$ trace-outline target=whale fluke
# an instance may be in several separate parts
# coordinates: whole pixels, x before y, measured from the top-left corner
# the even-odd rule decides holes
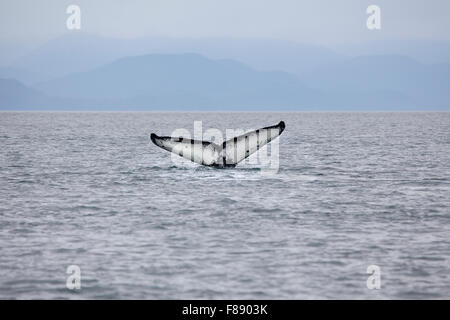
[[[180,137],[159,136],[153,133],[151,134],[150,138],[153,143],[163,149],[174,153],[201,165],[216,167],[220,168],[229,167],[234,167],[240,162],[280,135],[285,130],[285,123],[281,121],[276,125],[266,127],[252,131],[246,133],[228,140],[219,145],[211,142],[196,140]]]

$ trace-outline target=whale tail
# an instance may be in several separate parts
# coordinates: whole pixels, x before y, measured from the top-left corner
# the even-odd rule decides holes
[[[180,137],[158,136],[152,132],[150,139],[154,144],[163,149],[169,151],[201,165],[217,167],[221,168],[228,167],[233,167],[243,160],[280,135],[285,129],[285,123],[281,121],[276,125],[266,127],[248,132],[242,135],[234,137],[224,142],[220,145],[211,142],[196,140]]]

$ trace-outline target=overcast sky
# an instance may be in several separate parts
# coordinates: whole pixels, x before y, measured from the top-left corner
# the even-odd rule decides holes
[[[357,43],[374,38],[389,39],[395,38],[408,39],[450,40],[450,0],[313,0],[309,1],[293,0],[97,0],[0,0],[0,41],[35,42],[45,41],[68,32],[66,28],[66,7],[71,4],[78,4],[81,9],[81,30],[89,33],[115,37],[162,36],[185,37],[252,37],[285,39],[301,42],[321,44]],[[381,7],[382,29],[378,31],[369,31],[366,27],[366,9],[371,3]]]

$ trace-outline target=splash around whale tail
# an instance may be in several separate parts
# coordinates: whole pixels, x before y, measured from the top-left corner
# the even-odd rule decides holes
[[[281,120],[278,124],[251,131],[239,136],[234,137],[224,142],[220,145],[211,142],[196,140],[180,137],[159,136],[153,133],[151,134],[150,139],[154,144],[163,149],[169,151],[194,162],[202,165],[222,168],[235,166],[240,162],[280,135],[285,129],[285,122]]]

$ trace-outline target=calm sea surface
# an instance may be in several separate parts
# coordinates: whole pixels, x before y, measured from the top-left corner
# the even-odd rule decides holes
[[[357,299],[450,298],[450,113],[130,113],[0,112],[0,298],[144,299],[295,299],[344,298]],[[194,121],[202,120],[204,129],[253,129],[286,121],[286,129],[280,138],[279,171],[276,175],[264,176],[257,165],[245,163],[233,169],[216,169],[198,166],[174,164],[169,153],[149,142],[149,134],[170,135],[174,129],[183,128],[193,132]],[[81,268],[81,291],[72,291],[66,288],[67,268],[72,264]],[[369,290],[366,285],[368,265],[378,265],[381,271],[381,289]]]

